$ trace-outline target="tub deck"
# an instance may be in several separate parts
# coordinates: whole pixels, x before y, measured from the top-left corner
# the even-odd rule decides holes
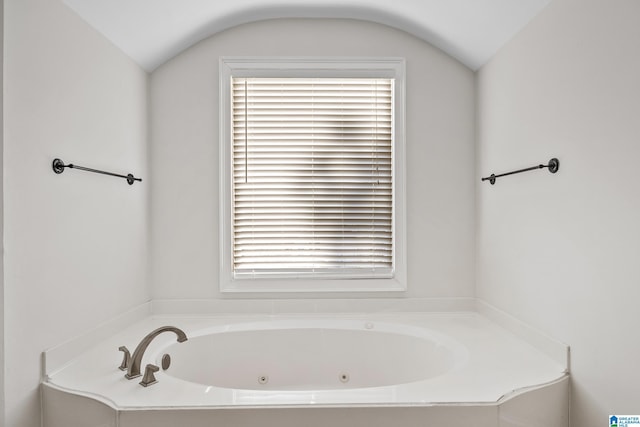
[[[568,368],[562,360],[555,360],[536,348],[477,313],[401,313],[318,315],[246,316],[227,315],[213,316],[151,316],[104,340],[57,370],[48,372],[43,382],[45,388],[88,398],[117,411],[237,408],[343,408],[439,406],[494,406],[507,399],[564,380],[568,374]],[[127,380],[118,369],[122,356],[117,347],[125,344],[132,352],[142,337],[155,328],[167,325],[178,326],[190,336],[206,328],[244,322],[265,322],[288,320],[295,322],[307,318],[359,320],[364,324],[382,322],[430,329],[446,335],[462,344],[468,352],[468,361],[463,366],[427,380],[381,387],[327,390],[247,390],[223,388],[184,381],[161,371],[155,374],[159,382],[147,388],[138,385],[139,379]],[[166,333],[157,337],[148,349],[142,366],[157,362],[161,349],[175,341],[175,334]]]

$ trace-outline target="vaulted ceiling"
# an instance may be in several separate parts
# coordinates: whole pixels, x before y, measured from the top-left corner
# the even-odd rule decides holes
[[[195,43],[216,33],[240,24],[266,19],[286,17],[323,18],[344,18],[361,19],[381,23],[406,31],[436,46],[474,70],[482,65],[552,0],[295,0],[62,0],[73,10],[148,71],[153,71],[156,67]]]

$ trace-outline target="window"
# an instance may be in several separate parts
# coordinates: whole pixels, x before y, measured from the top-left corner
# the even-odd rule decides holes
[[[404,260],[402,103],[404,62],[397,59],[378,60],[222,58],[221,63],[221,219],[221,290],[241,292],[304,291],[404,290]]]

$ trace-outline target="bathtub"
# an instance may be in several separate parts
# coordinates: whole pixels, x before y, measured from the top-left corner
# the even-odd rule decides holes
[[[42,384],[45,427],[96,426],[186,426],[195,427],[217,425],[252,426],[326,426],[446,425],[451,426],[566,426],[568,407],[568,375],[566,366],[476,313],[427,314],[423,313],[386,313],[375,315],[356,315],[218,316],[198,317],[152,316],[106,339],[46,376]],[[170,355],[171,365],[156,374],[157,383],[146,388],[138,385],[140,379],[126,380],[117,368],[120,362],[119,346],[126,345],[131,351],[148,332],[162,325],[173,325],[185,331],[190,339],[179,344],[174,333],[160,334],[147,349],[142,366],[152,362],[160,367],[166,354]]]
[[[156,358],[159,366],[161,355],[170,354],[175,362],[166,372],[170,376],[194,383],[246,392],[255,403],[256,391],[266,391],[264,397],[272,395],[282,400],[284,392],[290,392],[286,398],[305,403],[340,403],[345,397],[345,390],[361,393],[363,388],[372,388],[383,395],[392,386],[428,380],[464,366],[468,358],[468,352],[463,345],[447,336],[428,329],[390,323],[355,320],[311,319],[298,319],[233,324],[197,331],[186,343],[173,343],[158,350]],[[334,391],[343,391],[341,396]]]

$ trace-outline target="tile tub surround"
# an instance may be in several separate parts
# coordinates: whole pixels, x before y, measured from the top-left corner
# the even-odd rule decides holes
[[[215,316],[152,315],[106,339],[57,369],[47,372],[43,386],[45,427],[58,426],[63,417],[52,402],[59,402],[63,407],[77,405],[86,408],[87,402],[96,407],[96,413],[118,416],[122,427],[125,419],[137,420],[135,425],[145,425],[140,417],[154,420],[158,412],[192,422],[206,410],[221,417],[240,417],[250,407],[276,415],[281,408],[325,408],[327,416],[336,412],[336,408],[348,409],[362,419],[368,419],[372,414],[361,409],[376,407],[417,407],[425,409],[419,416],[445,414],[452,407],[460,408],[481,418],[486,415],[488,424],[509,412],[511,407],[522,408],[508,418],[516,421],[520,410],[535,408],[537,403],[548,400],[550,395],[560,394],[562,398],[554,399],[553,410],[546,412],[548,425],[566,425],[568,398],[566,363],[551,358],[476,312],[442,313],[398,313],[383,312],[374,314],[221,315]],[[125,344],[132,351],[143,336],[161,325],[175,325],[191,336],[206,328],[245,322],[297,321],[311,319],[356,320],[366,323],[384,322],[437,331],[462,344],[468,350],[468,363],[458,369],[428,380],[391,386],[317,393],[303,391],[292,393],[238,390],[186,382],[161,371],[156,376],[160,382],[147,389],[138,385],[136,380],[128,381],[118,369],[121,357],[118,347]],[[176,340],[174,334],[161,334],[149,348],[143,364],[155,362],[161,347]],[[70,414],[82,414],[82,411],[71,411]],[[541,416],[538,410],[530,416]]]

